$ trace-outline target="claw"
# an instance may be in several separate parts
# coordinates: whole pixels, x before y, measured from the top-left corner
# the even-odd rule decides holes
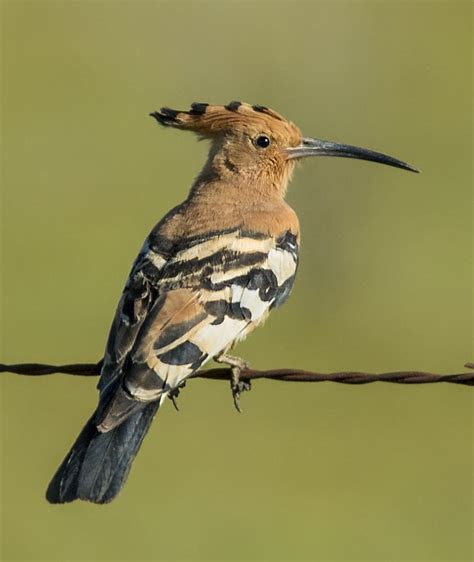
[[[177,403],[176,397],[173,393],[173,395],[169,395],[169,397],[171,400],[176,411],[180,411],[179,407]]]
[[[250,380],[248,381],[239,381],[240,391],[241,392],[250,391],[252,387],[251,385],[251,381]]]
[[[251,381],[241,381],[240,376],[242,369],[239,367],[233,367],[232,370],[231,385],[231,389],[233,397],[234,405],[239,413],[243,413],[240,404],[240,396],[242,392],[249,391],[251,388]]]
[[[168,398],[171,400],[176,411],[180,411],[180,409],[178,405],[176,400],[180,393],[180,390],[186,386],[186,381],[184,380],[185,381],[181,381],[177,387],[170,390],[168,394]]]
[[[240,358],[222,353],[222,354],[214,358],[218,363],[224,363],[230,366],[231,370],[231,376],[230,383],[235,409],[242,414],[242,410],[240,406],[240,396],[242,392],[251,390],[250,381],[241,381],[240,376],[241,372],[249,368],[249,363]]]
[[[243,412],[240,406],[240,393],[236,391],[232,390],[234,405],[236,409],[239,413],[243,413]]]

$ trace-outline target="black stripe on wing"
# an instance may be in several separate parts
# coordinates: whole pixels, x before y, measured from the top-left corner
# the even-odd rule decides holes
[[[245,230],[238,227],[234,227],[226,229],[209,231],[201,234],[187,237],[173,241],[156,232],[152,232],[148,239],[149,247],[153,250],[169,258],[176,255],[180,252],[191,248],[212,239],[218,239],[223,236],[234,233],[236,238],[249,238],[255,240],[263,240],[269,237],[267,234]]]
[[[278,289],[278,284],[276,276],[270,269],[256,268],[252,268],[247,273],[233,277],[217,283],[213,283],[210,279],[206,279],[203,284],[204,287],[208,289],[218,291],[230,286],[235,285],[245,287],[250,290],[258,290],[260,299],[263,301],[270,301],[275,295]]]
[[[178,345],[178,346],[163,354],[158,356],[161,361],[170,365],[189,365],[192,370],[196,369],[204,362],[207,357],[207,354],[202,352],[199,347],[191,342],[187,341]]]
[[[215,317],[215,320],[211,323],[214,325],[221,324],[226,316],[232,319],[243,320],[250,320],[252,316],[249,309],[241,306],[239,302],[229,302],[223,299],[210,301],[205,304],[205,310],[211,315]]]
[[[204,277],[211,275],[215,271],[221,271],[225,272],[230,270],[258,264],[263,262],[266,258],[267,254],[263,252],[253,252],[249,253],[243,252],[231,251],[223,249],[202,258],[195,258],[187,260],[177,261],[171,263],[166,266],[163,271],[161,277],[162,282],[166,284],[167,280],[179,277],[180,279],[199,276]]]
[[[281,237],[277,239],[276,244],[276,248],[286,251],[291,253],[296,262],[298,259],[299,248],[297,236],[290,231],[286,231]]]

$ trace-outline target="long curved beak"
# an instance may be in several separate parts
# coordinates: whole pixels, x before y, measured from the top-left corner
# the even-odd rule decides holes
[[[311,156],[327,156],[352,158],[371,161],[419,173],[419,170],[405,162],[399,160],[390,156],[364,148],[311,138],[303,138],[302,142],[299,146],[286,149],[288,159],[308,157]]]

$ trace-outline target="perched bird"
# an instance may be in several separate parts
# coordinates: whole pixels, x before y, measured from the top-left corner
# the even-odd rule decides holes
[[[146,240],[133,266],[117,309],[106,348],[99,384],[100,396],[98,406],[49,485],[46,499],[55,504],[81,499],[97,503],[110,502],[122,488],[138,450],[155,414],[167,396],[174,399],[185,381],[209,359],[230,365],[233,373],[231,384],[235,405],[239,410],[239,395],[245,388],[238,377],[246,362],[229,354],[231,348],[265,320],[271,310],[283,304],[290,294],[297,270],[300,235],[298,217],[283,199],[297,160],[311,156],[338,156],[368,160],[413,171],[413,167],[387,155],[357,147],[303,137],[298,127],[278,113],[266,107],[233,101],[225,106],[194,102],[188,112],[165,108],[151,114],[161,125],[194,132],[211,141],[209,155],[186,200],[172,210],[155,226]]]

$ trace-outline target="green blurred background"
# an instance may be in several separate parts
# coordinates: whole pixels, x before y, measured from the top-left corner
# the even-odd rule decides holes
[[[109,325],[130,265],[150,228],[171,207],[183,199],[207,152],[192,136],[159,128],[147,114],[163,105],[187,108],[192,101],[225,103],[236,98],[273,107],[298,123],[306,134],[371,147],[405,159],[422,169],[421,176],[363,162],[335,159],[316,159],[299,168],[287,197],[301,217],[303,242],[299,276],[290,302],[237,349],[257,368],[292,367],[323,371],[420,369],[456,373],[472,356],[471,44],[472,6],[469,2],[126,2],[85,0],[72,2],[14,1],[2,2],[2,192],[3,362],[92,362],[101,357]],[[2,375],[2,548],[4,560],[364,560],[473,560],[473,460],[472,391],[465,387],[436,385],[416,387],[383,384],[359,387],[258,382],[243,400],[244,415],[236,415],[226,383],[193,381],[182,395],[179,415],[167,404],[153,426],[120,499],[106,507],[85,504],[49,506],[44,499],[45,486],[96,403],[95,379],[53,376],[36,379]]]

